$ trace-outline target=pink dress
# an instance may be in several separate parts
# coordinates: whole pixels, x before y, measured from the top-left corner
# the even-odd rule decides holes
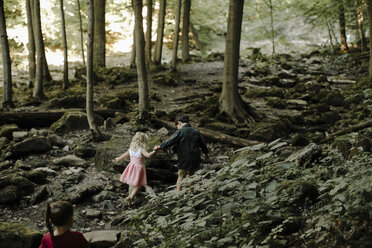
[[[127,184],[137,186],[142,186],[147,185],[146,169],[144,165],[144,159],[141,154],[141,148],[140,148],[136,151],[132,151],[132,149],[129,149],[130,157],[130,162],[122,174],[120,178],[120,181]]]

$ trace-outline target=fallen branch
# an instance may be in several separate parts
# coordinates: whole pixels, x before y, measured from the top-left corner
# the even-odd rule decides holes
[[[322,139],[321,143],[326,143],[334,139],[335,137],[343,135],[349,133],[354,132],[370,127],[372,127],[372,120],[367,120],[369,121],[362,122],[348,127],[344,129],[339,130],[331,134],[323,140]]]

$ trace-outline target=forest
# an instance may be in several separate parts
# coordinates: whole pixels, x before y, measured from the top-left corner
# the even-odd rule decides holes
[[[72,231],[81,232],[92,248],[172,247],[309,248],[372,248],[372,52],[372,0],[212,0],[0,0],[0,43],[1,47],[0,80],[0,247],[37,248],[50,227],[46,213],[50,212],[49,204],[56,201],[68,201],[74,206]],[[170,138],[178,129],[176,118],[181,114],[188,115],[191,124],[205,139],[209,155],[194,175],[183,178],[181,191],[176,185],[179,175],[177,149],[161,149],[143,162],[148,181],[132,201],[127,201],[134,188],[119,179],[133,159],[114,160],[132,148],[131,141],[138,131],[145,133],[147,150],[151,151]]]

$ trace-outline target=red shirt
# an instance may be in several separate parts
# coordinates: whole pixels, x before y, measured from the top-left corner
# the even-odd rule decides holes
[[[85,238],[82,233],[78,232],[73,232],[69,230],[64,233],[60,235],[54,237],[54,247],[53,247],[51,237],[49,232],[44,235],[41,241],[39,248],[88,248],[89,247],[89,243]]]

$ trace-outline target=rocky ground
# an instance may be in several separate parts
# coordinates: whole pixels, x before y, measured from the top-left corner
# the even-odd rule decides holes
[[[223,62],[219,59],[222,55],[215,54],[201,61],[195,57],[195,62],[180,66],[178,74],[165,69],[152,73],[150,87],[152,118],[147,127],[134,124],[137,96],[135,73],[132,69],[109,68],[99,71],[96,76],[98,82],[95,88],[95,108],[110,110],[113,114],[107,118],[97,117],[103,132],[111,137],[108,141],[96,142],[90,140],[84,113],[76,113],[76,108],[84,108],[84,70],[76,70],[75,77],[71,82],[73,86],[66,92],[61,89],[60,82],[54,81],[46,85],[46,101],[35,101],[30,98],[31,89],[20,83],[15,90],[15,112],[30,111],[65,111],[65,115],[53,124],[31,128],[24,128],[25,119],[3,124],[0,128],[0,145],[2,153],[0,159],[0,218],[3,223],[17,222],[33,230],[45,232],[44,215],[45,201],[65,199],[73,202],[75,207],[75,221],[74,228],[83,232],[117,229],[117,216],[131,210],[125,203],[128,187],[117,180],[127,161],[116,167],[111,159],[125,152],[135,131],[142,130],[149,135],[149,149],[167,138],[174,130],[169,124],[180,110],[192,116],[192,124],[203,131],[208,141],[211,159],[201,171],[219,170],[228,164],[235,150],[246,145],[235,143],[234,137],[254,143],[269,143],[274,141],[283,152],[295,151],[311,143],[323,143],[337,131],[356,124],[370,120],[372,92],[359,79],[367,72],[352,55],[329,57],[318,54],[295,57],[283,55],[272,61],[259,57],[254,60],[242,60],[239,72],[239,91],[243,99],[251,105],[250,111],[257,121],[253,126],[235,124],[218,113],[218,95],[222,87]],[[171,153],[161,152],[147,162],[149,185],[136,199],[132,208],[139,208],[155,195],[174,190],[176,157]],[[351,152],[345,148],[345,157]],[[227,134],[223,138],[217,134]]]

